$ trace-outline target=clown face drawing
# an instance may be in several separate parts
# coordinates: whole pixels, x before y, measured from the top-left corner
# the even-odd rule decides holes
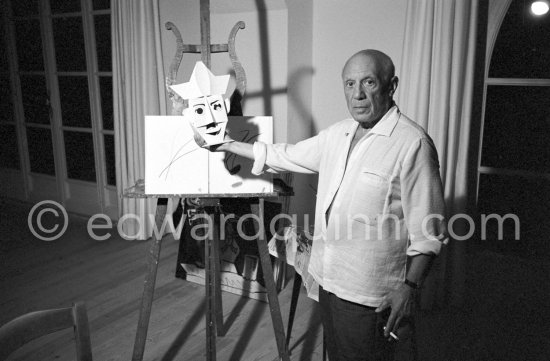
[[[184,110],[183,114],[190,124],[200,135],[204,140],[208,146],[215,145],[223,143],[228,119],[227,114],[229,110],[229,99],[224,97],[227,87],[230,75],[218,76],[213,75],[207,67],[200,60],[196,64],[189,82],[171,86],[172,89],[182,98],[188,100],[189,107]]]
[[[191,99],[189,101],[189,107],[184,113],[189,119],[191,123],[208,145],[212,145],[219,144],[223,142],[226,127],[228,119],[227,116],[226,105],[222,95],[215,95],[206,97]]]

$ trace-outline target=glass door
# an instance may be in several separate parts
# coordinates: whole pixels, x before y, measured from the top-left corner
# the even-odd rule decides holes
[[[6,3],[3,10],[8,58],[9,77],[12,103],[15,109],[11,129],[9,120],[2,128],[2,138],[8,138],[15,127],[20,150],[21,192],[26,200],[35,201],[49,199],[62,202],[69,211],[85,214],[105,213],[116,219],[117,211],[114,165],[114,140],[112,114],[112,86],[110,16],[109,1],[76,0],[60,1],[13,0]],[[2,163],[2,174],[7,167]]]

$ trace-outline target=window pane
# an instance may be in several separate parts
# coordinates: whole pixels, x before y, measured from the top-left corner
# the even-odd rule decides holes
[[[31,20],[15,21],[16,43],[19,65],[19,69],[25,71],[44,71],[44,66],[42,48],[42,43],[39,20]]]
[[[112,81],[112,77],[99,77],[100,82],[101,102],[103,125],[103,129],[113,130],[113,100]]]
[[[489,86],[487,92],[487,100],[482,153],[482,166],[517,169],[541,172],[550,172],[550,148],[547,143],[550,136],[550,87]]]
[[[4,34],[2,29],[4,29],[4,23],[0,12],[0,72],[9,72],[8,53],[7,43],[6,43]]]
[[[111,71],[112,67],[111,56],[111,38],[110,19],[110,15],[96,15],[95,18],[95,30],[97,50],[97,59],[98,67],[99,71]]]
[[[511,5],[504,19],[497,38],[492,56],[489,77],[512,78],[550,78],[550,37],[550,15],[536,17],[531,14],[529,8],[532,1],[514,0]]]
[[[50,124],[50,116],[49,99],[46,87],[46,81],[44,76],[40,75],[21,75],[20,79],[25,121],[27,123]]]
[[[480,178],[478,208],[481,214],[489,215],[494,214],[502,216],[509,214],[515,214],[520,222],[520,241],[514,241],[516,227],[512,219],[507,219],[502,226],[503,233],[500,241],[493,244],[498,250],[511,251],[517,254],[530,255],[536,254],[549,256],[550,244],[544,236],[550,232],[550,222],[548,216],[550,212],[550,181],[542,179],[530,179],[514,176],[491,175],[481,174]],[[487,236],[485,241],[496,241],[498,237],[498,223],[494,219],[486,222],[487,228]]]
[[[18,152],[17,141],[17,137],[15,125],[7,124],[0,124],[0,167],[7,168],[16,169],[20,169]]]
[[[1,75],[0,78],[0,122],[8,122],[15,121],[14,117],[12,100],[9,77],[6,75]]]
[[[110,9],[110,0],[93,0],[93,9],[95,10]]]
[[[96,180],[94,153],[93,138],[91,133],[74,132],[70,131],[64,131],[64,137],[66,158],[67,174],[69,178],[87,181],[95,182]]]
[[[79,12],[80,10],[80,0],[52,0],[54,1],[50,1],[51,11],[53,13]]]
[[[115,186],[116,184],[115,158],[115,154],[114,137],[113,135],[104,135],[105,150],[106,170],[107,180],[107,184]]]
[[[50,129],[27,127],[27,137],[30,166],[32,172],[41,173],[49,175],[55,175],[55,166],[54,162],[52,138]]]
[[[52,23],[53,27],[55,46],[57,69],[59,71],[86,71],[86,63],[84,37],[83,33],[82,18],[80,17],[57,18],[53,19]]]
[[[62,121],[63,125],[68,126],[82,127],[91,128],[91,120],[89,100],[88,85],[87,77],[83,76],[59,76],[58,78],[61,103],[62,117]]]
[[[38,0],[23,0],[25,1],[17,0],[12,0],[11,5],[14,16],[21,16],[38,15]]]

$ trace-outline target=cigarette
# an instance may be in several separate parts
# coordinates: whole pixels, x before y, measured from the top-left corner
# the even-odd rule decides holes
[[[394,333],[390,331],[390,333],[389,333],[391,337],[397,341],[399,341],[399,337]],[[385,330],[386,330],[386,327],[382,328]]]

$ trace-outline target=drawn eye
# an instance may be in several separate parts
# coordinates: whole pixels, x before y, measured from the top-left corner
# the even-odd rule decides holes
[[[215,105],[214,103],[213,109],[216,111],[220,111],[222,108],[221,104],[217,103]]]
[[[196,109],[195,107],[195,113],[199,115],[202,115],[204,111],[205,110],[201,107],[197,107]]]

